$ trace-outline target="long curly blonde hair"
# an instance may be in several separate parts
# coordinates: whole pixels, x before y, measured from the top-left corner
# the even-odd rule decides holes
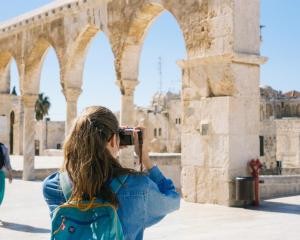
[[[108,186],[107,182],[117,176],[136,172],[132,169],[123,168],[120,164],[111,154],[106,147],[108,142],[113,136],[114,134],[118,134],[119,124],[117,119],[113,113],[107,108],[100,106],[92,106],[85,109],[81,115],[77,118],[72,127],[69,134],[66,138],[64,145],[64,159],[63,170],[66,170],[73,184],[71,199],[76,200],[90,200],[96,197],[106,200],[117,206],[118,202],[115,195]]]

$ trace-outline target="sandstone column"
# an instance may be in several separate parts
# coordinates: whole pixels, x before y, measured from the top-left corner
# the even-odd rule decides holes
[[[34,171],[34,164],[35,146],[34,142],[35,134],[35,104],[38,96],[34,94],[27,94],[22,96],[22,100],[24,105],[24,123],[23,144],[23,154],[24,158],[23,169],[23,180],[34,180],[35,176]]]
[[[121,96],[121,100],[120,121],[120,125],[122,126],[126,126],[133,127],[135,120],[134,99],[134,92],[136,85],[137,87],[138,81],[136,80],[123,80],[119,82],[116,83],[120,86],[122,95]],[[127,147],[127,149],[121,150],[119,158],[123,166],[132,168],[136,167],[136,163],[134,162],[133,147]]]
[[[68,134],[74,120],[77,116],[77,105],[78,99],[82,91],[80,88],[66,88],[63,92],[67,102],[67,116],[65,128],[65,135],[67,135]]]
[[[6,93],[7,95],[10,91],[10,64],[7,64],[3,66],[0,65],[0,94]]]
[[[181,62],[180,64],[183,69],[182,104],[183,113],[182,136],[182,189],[183,197],[188,201],[204,203],[215,203],[225,205],[236,205],[234,193],[234,177],[250,175],[247,171],[247,162],[252,158],[259,157],[259,143],[258,138],[259,132],[259,65],[264,62],[264,58],[246,54],[233,54],[224,56],[206,57]]]
[[[9,111],[10,103],[9,105],[10,99],[10,94],[9,96],[10,88],[10,77],[9,64],[5,64],[4,66],[0,66],[0,141],[9,147]],[[0,64],[1,64],[1,58],[0,60]]]

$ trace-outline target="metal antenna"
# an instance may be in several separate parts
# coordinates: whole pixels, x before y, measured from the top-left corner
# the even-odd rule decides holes
[[[159,93],[163,92],[162,91],[162,59],[163,58],[159,57],[158,62],[158,66],[159,80]]]

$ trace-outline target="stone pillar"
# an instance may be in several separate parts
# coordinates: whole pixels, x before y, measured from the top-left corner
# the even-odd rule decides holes
[[[65,128],[65,135],[67,135],[68,134],[71,127],[75,118],[77,117],[77,105],[78,99],[82,91],[80,88],[67,88],[63,90],[64,95],[66,99],[67,105],[67,116]]]
[[[34,164],[35,146],[34,142],[35,138],[35,104],[38,97],[38,95],[33,94],[31,95],[27,94],[29,95],[24,95],[23,94],[22,99],[24,106],[24,122],[23,143],[23,154],[24,158],[23,169],[23,180],[34,180],[35,176],[34,171]]]
[[[121,89],[121,100],[120,121],[120,125],[123,126],[128,126],[133,127],[135,122],[134,96],[134,92],[136,85],[137,87],[138,81],[136,80],[123,80],[119,82],[117,82],[117,85],[119,85]],[[127,147],[127,148],[120,151],[120,154],[119,159],[123,166],[133,168],[137,167],[135,162],[134,159],[133,151],[134,151],[133,147]]]
[[[254,55],[229,54],[221,56],[205,57],[179,63],[183,70],[182,101],[182,152],[182,174],[181,179],[183,196],[187,201],[203,203],[210,203],[226,205],[239,205],[235,202],[234,177],[248,175],[247,166],[248,161],[259,156],[259,65],[263,63],[265,59]]]
[[[9,94],[10,92],[10,64],[8,64],[4,66],[0,66],[0,94]]]

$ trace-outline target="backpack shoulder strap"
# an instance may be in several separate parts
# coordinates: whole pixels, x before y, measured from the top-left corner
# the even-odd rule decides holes
[[[72,192],[72,185],[68,176],[67,172],[60,172],[59,181],[60,179],[60,185],[62,189],[63,193],[64,196],[66,200],[69,200],[70,197]]]
[[[113,192],[116,193],[118,192],[125,182],[127,180],[128,176],[129,175],[124,175],[114,178],[110,184],[110,186]]]

